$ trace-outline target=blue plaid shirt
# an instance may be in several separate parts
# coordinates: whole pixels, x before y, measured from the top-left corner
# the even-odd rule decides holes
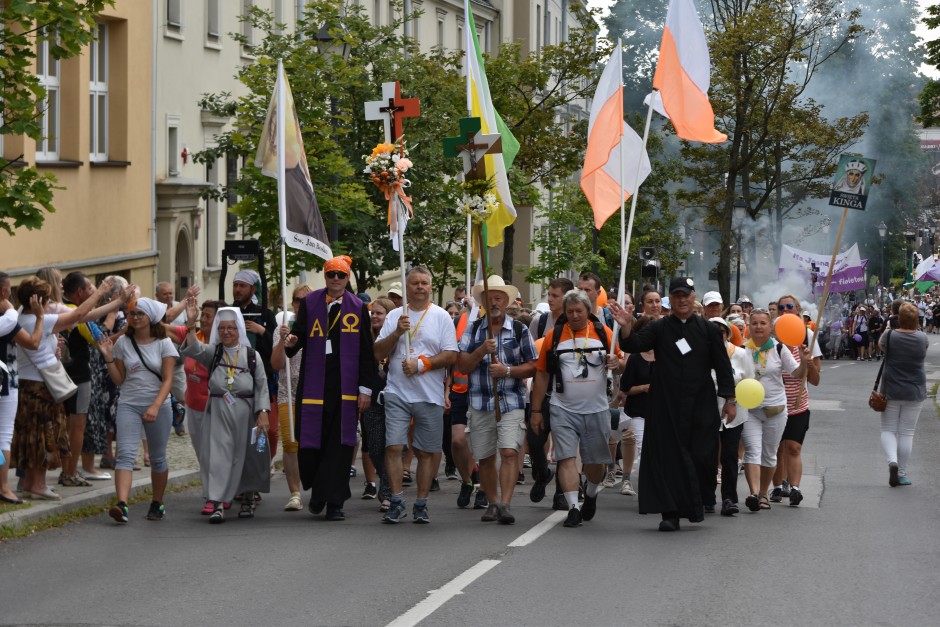
[[[538,356],[532,337],[528,329],[520,323],[522,332],[517,343],[513,319],[506,316],[497,338],[497,355],[499,363],[512,367],[536,360]],[[494,411],[493,394],[493,382],[488,370],[491,363],[491,356],[487,354],[469,374],[469,392],[470,406],[479,411]],[[501,412],[505,413],[515,409],[524,409],[526,402],[526,385],[524,379],[497,379],[497,390],[499,394]],[[472,353],[487,341],[487,325],[485,321],[477,325],[476,333],[471,336],[476,322],[469,323],[459,342],[459,352]]]

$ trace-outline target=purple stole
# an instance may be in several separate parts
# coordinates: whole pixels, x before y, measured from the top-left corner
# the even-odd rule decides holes
[[[305,301],[309,336],[304,349],[305,375],[302,384],[302,404],[300,410],[301,436],[299,444],[302,448],[321,449],[321,442],[325,392],[325,354],[329,333],[328,313],[325,288],[307,294]],[[363,304],[354,294],[346,291],[340,304],[341,310],[335,325],[340,329],[339,346],[331,346],[333,352],[339,351],[341,387],[341,444],[354,447],[357,439],[360,345],[363,320],[361,320]]]

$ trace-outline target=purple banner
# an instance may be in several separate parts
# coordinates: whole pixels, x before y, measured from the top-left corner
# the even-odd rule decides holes
[[[868,260],[862,260],[862,265],[848,267],[833,274],[829,292],[836,293],[847,292],[866,289],[865,270]],[[827,276],[825,273],[819,273],[814,292],[819,295],[824,293]],[[811,279],[810,274],[805,272],[779,269],[778,276],[785,274],[791,275],[795,273],[804,276],[808,283]]]

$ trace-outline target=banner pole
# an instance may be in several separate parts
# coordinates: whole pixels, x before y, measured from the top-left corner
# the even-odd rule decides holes
[[[396,194],[393,200],[398,203],[398,210],[397,214],[398,226],[398,243],[400,266],[400,274],[402,289],[403,315],[408,315],[409,311],[406,281],[406,272],[403,234],[407,221],[404,213],[406,209],[401,201],[400,197]],[[406,354],[405,359],[410,359],[411,347],[410,334],[405,332]]]
[[[845,207],[843,212],[832,253],[829,269],[821,303],[818,308],[815,331],[813,333],[813,340],[809,347],[811,356],[815,348],[819,335],[821,320],[828,298],[837,255],[848,212],[848,207]],[[803,379],[805,384],[807,373],[804,372]]]

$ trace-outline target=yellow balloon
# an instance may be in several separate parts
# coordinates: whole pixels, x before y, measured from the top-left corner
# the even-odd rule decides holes
[[[736,386],[735,392],[737,403],[741,406],[747,409],[752,409],[757,407],[763,402],[765,395],[765,390],[762,384],[755,379],[742,379]]]

